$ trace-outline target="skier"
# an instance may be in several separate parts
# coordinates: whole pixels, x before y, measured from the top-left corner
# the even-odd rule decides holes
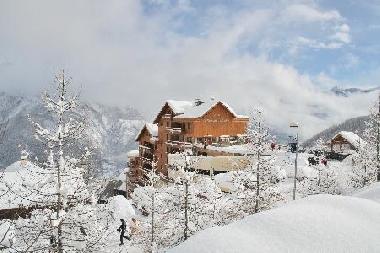
[[[126,228],[126,224],[124,220],[125,219],[120,219],[121,223],[120,227],[116,230],[119,232],[120,232],[120,244],[118,245],[122,245],[124,244],[123,241],[124,238],[128,240],[130,240],[130,237],[126,236],[125,233]]]

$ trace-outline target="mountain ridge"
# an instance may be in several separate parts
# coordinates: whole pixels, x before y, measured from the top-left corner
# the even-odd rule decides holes
[[[93,148],[93,157],[95,169],[102,175],[116,175],[123,170],[127,162],[126,152],[131,149],[136,148],[134,139],[140,129],[144,123],[144,119],[138,111],[131,107],[123,107],[109,106],[98,103],[86,101],[79,101],[81,102],[77,112],[73,116],[79,119],[83,119],[87,125],[85,136],[81,143],[71,148],[70,152],[74,153],[82,149],[86,146]],[[5,167],[19,160],[21,150],[28,150],[31,160],[35,157],[43,158],[46,156],[44,146],[34,138],[34,130],[28,117],[48,128],[53,125],[53,119],[52,115],[48,113],[41,101],[36,97],[15,96],[4,92],[0,92],[0,122],[8,122],[4,140],[0,147],[0,166]]]

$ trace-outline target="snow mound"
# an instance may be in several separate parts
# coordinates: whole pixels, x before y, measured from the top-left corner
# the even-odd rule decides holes
[[[109,199],[109,206],[111,211],[113,211],[114,216],[115,220],[123,219],[127,221],[128,220],[135,216],[135,211],[132,205],[131,201],[127,200],[124,196],[118,195]]]
[[[380,235],[380,204],[370,200],[351,197],[324,195],[317,195],[296,201],[282,207],[250,216],[239,221],[223,227],[215,227],[202,231],[183,243],[168,251],[170,252],[272,252],[380,252],[380,243],[378,239]]]
[[[361,190],[353,195],[355,197],[357,197],[372,200],[377,202],[380,203],[380,183],[378,182],[375,183]]]

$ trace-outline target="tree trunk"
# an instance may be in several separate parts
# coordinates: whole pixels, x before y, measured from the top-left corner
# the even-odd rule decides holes
[[[188,238],[188,183],[186,179],[185,184],[185,221],[184,236],[184,240],[187,240]]]
[[[260,171],[259,173],[260,167],[260,154],[259,152],[257,156],[258,160],[257,163],[256,180],[256,195],[255,206],[254,213],[257,213],[259,208],[260,189]]]

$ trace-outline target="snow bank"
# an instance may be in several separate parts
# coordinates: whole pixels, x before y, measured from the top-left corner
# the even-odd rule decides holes
[[[205,230],[195,235],[185,242],[168,251],[171,252],[278,252],[380,252],[380,215],[380,204],[373,201],[359,198],[327,195],[316,195],[311,197],[293,202],[282,207],[250,216],[242,220],[223,227],[216,227]]]
[[[361,190],[354,194],[352,195],[355,197],[357,197],[372,200],[377,202],[380,203],[380,182],[377,182]]]
[[[123,219],[127,221],[133,217],[134,215],[135,217],[135,211],[132,205],[131,201],[127,200],[124,196],[119,195],[111,198],[110,197],[108,204],[111,212],[112,211],[113,212],[115,220]]]

